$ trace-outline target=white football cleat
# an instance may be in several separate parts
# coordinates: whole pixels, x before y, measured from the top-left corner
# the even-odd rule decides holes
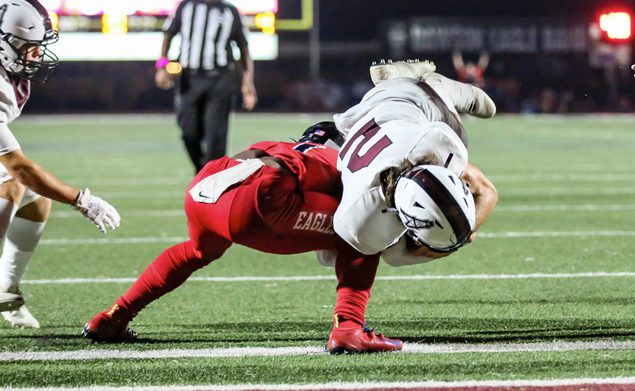
[[[417,59],[417,60],[396,61],[388,60],[382,60],[378,63],[373,63],[370,68],[370,74],[372,82],[377,85],[385,81],[397,78],[410,78],[419,80],[424,74],[436,71],[436,66],[432,61],[426,60],[421,61]]]
[[[24,301],[21,295],[13,293],[7,292],[0,292],[0,312],[14,310],[18,308],[24,304]]]
[[[40,325],[37,319],[35,319],[26,306],[23,305],[16,310],[2,312],[2,316],[15,327],[30,328],[40,328]]]

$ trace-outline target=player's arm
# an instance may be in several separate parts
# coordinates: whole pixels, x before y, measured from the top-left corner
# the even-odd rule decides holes
[[[81,190],[69,185],[58,179],[26,156],[21,150],[19,149],[0,156],[0,162],[7,170],[11,176],[30,189],[43,196],[59,202],[71,205],[96,225],[99,230],[105,233],[109,229],[114,229],[119,226],[120,216],[112,206],[100,198],[92,195],[88,189]]]
[[[476,219],[474,231],[470,237],[470,241],[473,241],[479,228],[492,212],[498,200],[498,194],[494,185],[475,165],[468,163],[461,179],[469,184],[470,189],[474,198],[476,211]]]

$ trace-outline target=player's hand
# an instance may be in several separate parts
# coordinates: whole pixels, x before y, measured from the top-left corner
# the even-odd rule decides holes
[[[158,69],[155,75],[155,83],[158,88],[165,90],[167,90],[173,87],[174,87],[174,81],[172,75],[169,74],[166,69]]]
[[[120,226],[120,216],[114,207],[107,202],[91,193],[89,189],[81,190],[79,195],[72,207],[79,211],[99,229],[104,235],[109,229],[112,230]]]
[[[243,99],[243,108],[250,111],[254,108],[257,102],[257,95],[255,87],[252,83],[243,83],[241,90],[242,95]]]
[[[635,72],[635,65],[634,63],[631,67],[631,69]],[[635,73],[634,75],[635,78]]]

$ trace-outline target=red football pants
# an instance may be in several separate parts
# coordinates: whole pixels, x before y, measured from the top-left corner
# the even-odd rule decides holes
[[[324,249],[338,248],[336,267],[338,279],[338,298],[335,312],[343,320],[350,320],[362,325],[377,265],[379,256],[364,256],[353,249],[339,238],[332,229],[332,219],[339,201],[328,194],[305,191],[299,188],[294,176],[284,171],[265,166],[241,183],[231,187],[213,204],[195,202],[187,192],[185,204],[190,240],[169,248],[159,255],[144,271],[128,290],[116,303],[132,317],[149,303],[180,286],[192,273],[218,258],[235,242],[265,252],[277,254],[292,254]],[[201,180],[215,173],[238,164],[235,160],[225,157],[210,163],[194,178],[187,191]]]

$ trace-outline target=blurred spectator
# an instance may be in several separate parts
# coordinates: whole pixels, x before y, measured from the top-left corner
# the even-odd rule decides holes
[[[486,53],[481,53],[477,63],[471,62],[464,63],[462,54],[456,50],[452,56],[453,65],[457,73],[458,79],[460,81],[472,84],[484,90],[485,84],[484,73],[489,64],[490,56]]]
[[[159,88],[168,89],[173,87],[174,83],[166,68],[169,63],[168,54],[172,39],[180,32],[182,40],[179,59],[182,69],[182,73],[177,85],[175,102],[178,123],[182,131],[183,141],[197,172],[209,161],[221,157],[226,154],[229,116],[235,100],[236,88],[236,62],[233,57],[232,42],[239,48],[241,57],[239,62],[242,79],[241,91],[243,98],[243,107],[248,110],[254,109],[257,97],[253,79],[253,62],[249,53],[245,29],[240,15],[236,7],[222,0],[184,0],[178,7],[175,14],[166,21],[161,56],[157,61],[155,81]]]

